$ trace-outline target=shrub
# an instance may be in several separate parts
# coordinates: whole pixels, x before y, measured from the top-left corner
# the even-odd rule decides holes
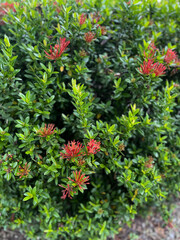
[[[180,5],[174,0],[158,3],[151,1],[86,1],[57,0],[56,2],[44,0],[39,4],[37,0],[0,4],[0,31],[1,50],[0,55],[0,125],[0,150],[1,158],[0,185],[1,203],[0,226],[23,230],[29,239],[94,239],[104,239],[117,233],[121,223],[130,223],[136,214],[154,204],[160,208],[164,219],[168,221],[169,215],[165,202],[180,189],[179,171],[180,167],[179,154],[180,143],[179,128],[179,75],[180,61],[178,57],[180,53],[180,44],[177,37],[180,31],[177,27],[180,21]]]

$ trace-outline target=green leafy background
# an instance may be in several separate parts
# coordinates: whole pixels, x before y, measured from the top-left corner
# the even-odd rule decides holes
[[[143,76],[138,70],[144,59],[144,51],[146,52],[151,41],[155,42],[161,53],[169,48],[175,50],[180,57],[180,6],[177,0],[162,1],[134,0],[128,4],[124,1],[90,0],[77,2],[73,0],[57,0],[55,5],[51,0],[16,1],[15,8],[17,12],[10,11],[3,18],[5,24],[0,26],[0,153],[1,157],[0,174],[0,226],[23,230],[29,239],[38,239],[38,235],[43,239],[105,239],[117,233],[121,224],[131,222],[135,215],[148,210],[150,206],[156,205],[166,221],[170,218],[166,202],[180,191],[180,164],[179,155],[180,143],[179,104],[180,100],[178,83],[180,75],[179,67],[169,66],[163,77]],[[77,163],[60,158],[63,145],[69,141],[76,140],[86,145],[91,138],[101,142],[101,151],[95,155],[85,157],[85,165],[80,167]],[[81,170],[90,177],[90,183],[85,191],[75,193],[72,199],[61,200],[62,188],[57,184],[68,184],[67,177],[73,176],[72,171]],[[59,60],[53,61],[45,57],[45,51],[49,51],[50,45],[54,46],[60,37],[64,37],[71,42]],[[50,122],[56,125],[56,133],[45,138],[40,137],[36,132]],[[29,175],[20,178],[17,174],[19,170],[27,161],[30,167]],[[93,12],[101,16],[97,24],[106,27],[107,33],[103,36],[92,16]],[[84,34],[89,31],[95,32],[96,36],[90,44],[84,40]],[[79,17],[84,12],[88,17],[84,25],[79,25]],[[153,168],[147,168],[146,164],[150,156],[153,158]],[[158,58],[163,64],[163,56],[159,53]]]

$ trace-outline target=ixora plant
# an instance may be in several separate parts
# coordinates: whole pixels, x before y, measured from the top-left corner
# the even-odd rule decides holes
[[[175,0],[168,1],[166,4],[155,1],[114,1],[84,0],[26,1],[0,3],[0,164],[0,227],[22,230],[28,239],[64,239],[103,240],[113,237],[124,223],[130,224],[136,214],[144,213],[153,205],[157,207],[166,222],[171,222],[167,202],[180,191],[180,137],[179,110],[180,44],[178,40],[179,29],[175,27],[179,24],[180,6]]]

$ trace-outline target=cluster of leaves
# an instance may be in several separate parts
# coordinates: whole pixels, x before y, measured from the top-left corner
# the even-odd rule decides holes
[[[99,239],[103,240],[117,233],[121,223],[130,223],[136,214],[154,204],[160,209],[165,220],[169,221],[169,213],[165,202],[180,190],[180,138],[179,109],[180,46],[177,38],[179,31],[177,27],[180,21],[180,6],[176,0],[156,2],[156,0],[146,1],[132,0],[128,1],[90,0],[59,0],[55,1],[47,0],[23,0],[15,2],[7,2],[0,5],[0,143],[0,226],[22,229],[29,239]]]

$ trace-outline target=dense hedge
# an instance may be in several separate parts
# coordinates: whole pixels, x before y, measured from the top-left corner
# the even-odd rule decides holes
[[[21,229],[31,239],[67,239],[105,239],[116,234],[123,223],[130,223],[134,216],[150,206],[155,205],[161,210],[165,220],[170,221],[166,201],[180,190],[180,153],[179,92],[180,44],[179,40],[180,32],[180,6],[177,0],[162,1],[159,3],[155,0],[138,1],[76,0],[59,0],[55,2],[46,0],[25,0],[12,3],[1,3],[0,10],[0,151],[1,158],[0,165],[0,226]]]

